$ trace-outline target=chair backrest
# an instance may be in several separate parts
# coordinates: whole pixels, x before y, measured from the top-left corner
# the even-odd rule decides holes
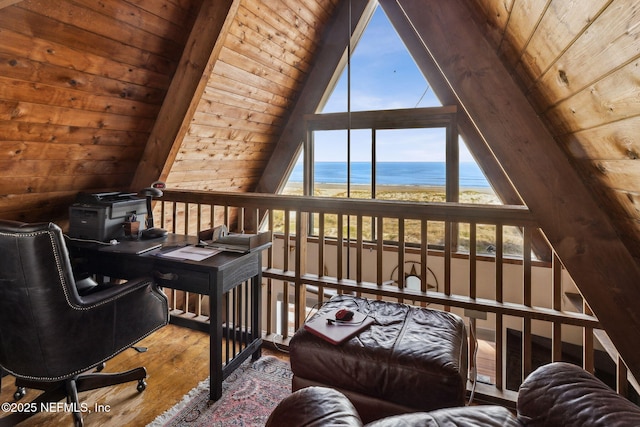
[[[73,336],[73,324],[78,320],[77,316],[68,316],[69,312],[79,311],[79,300],[63,235],[59,227],[51,223],[28,224],[12,221],[0,220],[0,365],[9,372],[19,376],[53,380],[69,371],[68,355],[74,351]]]

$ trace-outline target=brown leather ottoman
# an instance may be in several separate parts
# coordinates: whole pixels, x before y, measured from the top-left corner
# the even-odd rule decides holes
[[[349,397],[365,423],[391,415],[465,405],[467,370],[467,345],[465,324],[460,317],[451,313],[390,302],[338,295],[323,305],[316,316],[344,307],[364,313],[374,318],[374,324],[340,345],[331,344],[300,327],[290,342],[290,360],[293,373],[293,391],[314,385],[335,388]]]

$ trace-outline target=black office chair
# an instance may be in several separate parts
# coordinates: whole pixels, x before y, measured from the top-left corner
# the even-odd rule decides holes
[[[136,380],[139,392],[145,389],[146,370],[142,367],[121,373],[87,373],[168,323],[168,306],[166,297],[148,277],[80,294],[77,290],[66,246],[60,228],[52,223],[28,224],[0,219],[0,368],[16,377],[16,386],[44,390],[28,408],[40,410],[41,402],[56,402],[66,397],[70,407],[78,409],[73,414],[75,426],[83,426],[81,407],[78,401],[78,392],[90,390]],[[0,418],[0,425],[12,425],[30,416],[34,412],[21,412]]]

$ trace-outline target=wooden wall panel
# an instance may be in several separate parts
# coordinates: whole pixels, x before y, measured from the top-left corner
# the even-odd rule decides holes
[[[515,1],[508,6],[497,0],[472,0],[474,15],[496,51],[509,66],[519,85],[579,173],[592,189],[594,196],[612,219],[618,231],[635,257],[640,260],[640,235],[637,224],[640,220],[640,215],[633,207],[634,195],[640,193],[640,182],[637,178],[640,139],[636,131],[640,118],[640,105],[638,101],[638,71],[640,63],[640,42],[638,42],[640,1],[596,0],[582,3],[566,0],[555,0],[535,2]],[[519,61],[515,62],[516,52],[520,52]],[[498,37],[502,28],[505,37]]]
[[[593,20],[601,13],[611,0],[599,0],[584,2],[573,2],[552,0],[542,16],[523,53],[520,61],[516,68],[516,72],[528,87],[540,77],[562,54],[566,48],[585,31]],[[557,30],[562,27],[562,31]]]
[[[335,2],[291,1],[266,2],[255,0],[242,0],[234,20],[227,34],[217,62],[168,176],[167,185],[175,188],[244,191],[250,191],[254,189],[274,148],[298,93],[305,81],[319,43],[318,39],[331,15]]]
[[[538,27],[540,17],[543,16],[551,0],[543,1],[515,1],[511,10],[508,22],[505,30],[504,39],[500,46],[501,54],[508,67],[514,68],[519,64],[522,54],[527,47],[532,36]],[[531,17],[539,17],[535,20]]]
[[[510,17],[510,14],[515,0],[470,0],[470,5],[475,18],[478,22],[488,40],[490,40],[495,47],[500,46],[504,37],[505,30]]]
[[[548,121],[553,124],[554,134],[559,135],[576,132],[582,130],[613,123],[638,114],[638,99],[640,95],[640,88],[637,83],[640,60],[634,60],[626,65],[609,73],[602,78],[554,105],[545,112]]]
[[[594,160],[603,159],[613,160],[632,159],[636,160],[640,158],[640,137],[637,130],[640,129],[640,116],[636,115],[632,117],[574,132],[563,136],[562,140],[571,156],[577,159],[590,159]]]
[[[127,190],[139,162],[183,49],[185,38],[202,0],[185,0],[178,2],[62,0],[24,0],[0,9],[0,171],[0,187],[4,189],[0,201],[0,217],[28,221],[52,220],[65,226],[69,207],[78,192]]]
[[[640,1],[634,1],[618,1],[611,4],[604,10],[590,26],[587,31],[571,45],[567,46],[563,55],[540,79],[532,91],[540,93],[539,97],[545,100],[545,105],[554,105],[595,82],[638,57],[638,37],[640,33],[640,27],[637,22],[640,11]]]

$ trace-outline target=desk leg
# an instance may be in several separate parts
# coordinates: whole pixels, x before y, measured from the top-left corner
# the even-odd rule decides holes
[[[223,301],[222,286],[217,284],[223,283],[221,274],[216,277],[211,273],[209,286],[210,292],[209,296],[210,300],[210,400],[217,401],[222,395],[223,370],[222,365],[222,341],[223,337],[222,330],[222,305]]]

